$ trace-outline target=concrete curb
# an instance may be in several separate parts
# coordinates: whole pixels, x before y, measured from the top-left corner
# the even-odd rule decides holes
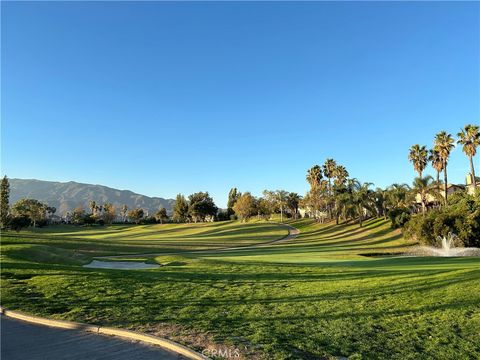
[[[102,334],[109,335],[117,336],[130,339],[152,344],[157,345],[163,348],[182,355],[190,359],[201,360],[209,360],[209,358],[184,346],[169,340],[146,334],[138,332],[133,331],[114,328],[104,327],[99,327],[98,333]]]
[[[22,320],[28,322],[52,327],[75,330],[96,333],[105,335],[116,336],[127,339],[139,341],[150,344],[156,345],[194,360],[210,360],[209,358],[187,347],[167,339],[162,338],[134,331],[108,327],[103,327],[87,324],[61,320],[57,320],[28,315],[17,311],[8,310],[0,307],[0,313],[5,316],[16,319]]]

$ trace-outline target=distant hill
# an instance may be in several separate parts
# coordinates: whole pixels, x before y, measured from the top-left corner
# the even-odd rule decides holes
[[[58,182],[44,181],[32,179],[9,179],[11,192],[10,193],[10,203],[12,204],[22,198],[33,198],[45,203],[56,208],[57,210],[56,214],[61,216],[79,206],[88,210],[89,201],[94,200],[97,204],[112,203],[119,209],[125,203],[129,209],[140,207],[146,210],[152,215],[161,207],[165,207],[169,213],[171,212],[174,200],[155,197],[150,197],[138,194],[131,191],[114,189],[105,186],[79,183],[71,181],[69,182]]]

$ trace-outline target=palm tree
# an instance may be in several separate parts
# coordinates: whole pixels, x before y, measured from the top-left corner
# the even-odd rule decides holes
[[[319,165],[315,165],[310,169],[308,170],[306,179],[308,183],[309,183],[312,190],[316,189],[320,184],[320,182],[323,177],[321,168]]]
[[[425,215],[426,209],[426,205],[429,196],[435,196],[437,193],[437,188],[435,183],[430,175],[422,178],[418,177],[414,179],[413,186],[413,190],[415,195],[419,195],[421,200],[422,208],[422,214]]]
[[[364,209],[368,209],[371,207],[373,200],[373,191],[369,188],[373,183],[361,183],[357,181],[353,185],[354,189],[354,193],[353,200],[356,207],[356,211],[359,219],[359,226],[362,227],[363,225],[363,221]]]
[[[409,161],[413,163],[414,169],[414,170],[418,172],[419,177],[422,177],[423,172],[427,164],[427,159],[428,153],[426,147],[427,146],[421,146],[417,144],[415,144],[410,148],[409,157]]]
[[[337,186],[344,184],[347,179],[349,175],[349,174],[345,167],[341,165],[340,165],[336,167],[334,173],[335,179],[334,181]]]
[[[409,199],[408,195],[410,191],[410,187],[406,184],[401,184],[395,183],[387,188],[386,199],[387,205],[389,209],[403,208],[408,207]]]
[[[323,167],[323,172],[326,178],[327,176],[328,180],[329,186],[329,190],[331,193],[331,179],[335,176],[335,172],[337,165],[334,159],[327,159],[324,164]]]
[[[296,193],[292,192],[290,192],[287,196],[287,206],[290,210],[291,211],[294,218],[295,219],[297,218],[298,214],[298,209],[301,198],[301,196]]]
[[[278,205],[280,209],[281,219],[281,223],[283,223],[283,216],[284,208],[287,203],[288,196],[288,192],[284,190],[276,190],[275,193],[275,198]]]
[[[457,135],[459,138],[456,143],[463,145],[463,151],[468,157],[470,161],[470,166],[474,189],[476,189],[476,183],[474,167],[473,162],[473,158],[476,154],[476,150],[480,143],[480,137],[479,126],[470,124],[464,127]]]
[[[347,222],[347,218],[353,217],[355,214],[354,206],[351,192],[347,191],[336,194],[336,224],[339,225],[339,220],[340,214],[345,222]]]
[[[344,198],[343,192],[346,191],[345,184],[349,176],[349,174],[345,167],[341,165],[337,165],[334,170],[334,206],[336,221],[336,223],[338,226],[340,213],[344,208],[342,205]]]
[[[337,225],[339,215],[341,214],[344,221],[347,222],[347,220],[351,218],[355,218],[357,211],[357,205],[355,199],[355,193],[357,189],[361,186],[359,181],[355,177],[350,179],[346,179],[343,184],[337,187],[336,201],[337,215]]]
[[[429,158],[430,163],[431,162],[432,166],[436,171],[436,180],[438,193],[440,193],[440,183],[441,185],[440,178],[440,174],[443,170],[443,163],[442,159],[439,154],[435,149],[432,149],[428,152],[430,153]]]
[[[386,209],[387,201],[387,190],[377,187],[374,194],[374,201],[376,213],[377,217],[383,217],[386,221],[387,215],[387,207]]]
[[[327,209],[330,219],[332,216],[332,196],[333,194],[331,180],[335,176],[335,172],[337,165],[334,159],[327,159],[324,164],[323,167],[323,171],[324,175],[328,178],[328,190]]]
[[[454,147],[454,140],[452,136],[445,131],[441,131],[436,135],[434,144],[434,148],[438,153],[443,163],[444,181],[444,186],[445,204],[447,204],[447,190],[448,186],[447,167],[448,159],[451,151]]]

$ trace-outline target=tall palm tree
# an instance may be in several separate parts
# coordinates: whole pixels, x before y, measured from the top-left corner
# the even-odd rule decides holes
[[[337,186],[344,184],[347,179],[349,175],[349,174],[345,167],[341,165],[338,165],[335,169],[334,173],[335,179],[334,181]]]
[[[314,165],[312,168],[307,171],[306,181],[309,183],[312,190],[316,189],[320,184],[321,181],[323,177],[321,167],[318,165]]]
[[[436,135],[434,144],[434,148],[438,153],[443,163],[444,181],[444,186],[445,204],[447,204],[447,191],[448,187],[447,166],[448,160],[450,153],[454,147],[454,140],[452,136],[445,131],[441,131]]]
[[[431,162],[432,166],[436,171],[436,178],[437,190],[439,194],[440,192],[440,183],[441,185],[440,178],[440,174],[443,170],[443,162],[437,150],[433,149],[432,148],[429,152],[429,161]]]
[[[374,194],[374,201],[376,213],[377,217],[384,217],[385,221],[387,218],[387,210],[386,206],[387,204],[387,200],[386,196],[387,194],[387,190],[379,187],[377,187]]]
[[[331,193],[331,179],[335,176],[335,172],[337,165],[334,159],[327,159],[324,164],[323,167],[323,172],[326,178],[327,176],[328,180],[329,186],[329,190]]]
[[[463,145],[463,151],[468,157],[470,161],[470,166],[471,172],[474,188],[476,191],[476,185],[475,172],[473,162],[473,158],[476,154],[476,150],[480,143],[480,135],[479,126],[470,124],[464,127],[457,135],[459,138],[456,143]]]
[[[338,226],[340,213],[343,212],[344,206],[343,208],[342,203],[345,197],[343,194],[345,184],[349,176],[349,174],[345,167],[341,165],[337,165],[334,170],[334,206],[336,221],[336,223]]]
[[[353,201],[356,207],[356,211],[359,219],[359,226],[362,227],[363,223],[364,209],[370,209],[373,202],[373,191],[369,188],[373,183],[361,183],[357,181],[354,185]]]
[[[298,215],[298,209],[301,198],[301,196],[296,193],[292,192],[290,192],[287,196],[287,206],[290,210],[291,211],[294,218],[295,219],[297,219]]]
[[[437,188],[435,183],[430,175],[422,178],[418,177],[414,179],[413,186],[413,190],[416,197],[417,193],[420,197],[422,208],[422,214],[425,215],[426,209],[426,205],[429,196],[435,196],[437,193]]]
[[[340,214],[346,223],[348,218],[353,218],[355,215],[355,206],[353,203],[352,194],[348,192],[342,192],[336,195],[336,224],[339,225],[339,220]]]
[[[275,198],[278,205],[280,209],[281,219],[281,223],[283,223],[283,214],[285,205],[287,205],[288,193],[287,191],[283,190],[276,190],[275,193]]]
[[[427,163],[427,159],[428,153],[426,147],[427,146],[421,146],[417,144],[415,144],[410,148],[409,157],[409,161],[413,163],[414,169],[418,174],[420,178],[421,177],[422,177],[423,172],[426,167]]]
[[[345,222],[351,218],[355,218],[357,214],[357,205],[354,197],[356,189],[360,187],[360,182],[355,178],[350,178],[345,180],[343,184],[339,186],[337,186],[338,192],[336,196],[337,218],[337,225],[338,223],[338,216],[341,214]]]
[[[363,226],[364,214],[365,209],[372,210],[374,211],[375,205],[375,198],[374,191],[370,190],[371,183],[360,183],[357,179],[353,178],[347,180],[340,193],[337,194],[338,212],[341,213],[345,221],[352,218],[357,218],[361,228]]]
[[[327,210],[330,218],[332,217],[333,195],[332,185],[331,180],[335,175],[335,170],[337,166],[335,160],[330,158],[326,160],[323,166],[323,172],[325,176],[328,180],[328,187],[327,206]]]

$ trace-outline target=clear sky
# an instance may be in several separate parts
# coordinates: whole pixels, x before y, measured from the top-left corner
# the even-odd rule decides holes
[[[203,190],[210,191],[219,206],[225,206],[228,191],[232,186],[259,195],[263,189],[284,189],[302,194],[307,190],[306,169],[330,156],[346,167],[352,176],[382,187],[395,182],[411,182],[415,174],[407,158],[408,148],[415,143],[431,146],[435,133],[443,129],[455,134],[466,123],[480,123],[480,2],[372,2],[352,3],[306,2],[302,3],[160,2],[2,2],[1,126],[2,173],[12,177],[62,181],[73,180],[131,190],[151,196],[171,197]],[[469,163],[458,147],[453,152],[448,170],[452,182],[463,183]],[[475,159],[480,172],[480,155]]]

